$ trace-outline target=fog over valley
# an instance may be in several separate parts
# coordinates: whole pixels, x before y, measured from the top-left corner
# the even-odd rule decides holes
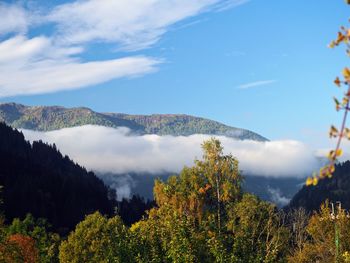
[[[22,130],[26,138],[31,141],[40,140],[51,144],[55,143],[60,150],[88,169],[105,173],[126,173],[130,172],[149,173],[166,173],[171,172],[178,173],[185,166],[191,166],[194,159],[201,159],[201,145],[203,141],[214,136],[197,134],[186,136],[132,135],[128,128],[109,128],[100,126],[86,125],[84,126],[76,127],[47,132],[43,132],[28,130]],[[241,170],[246,174],[273,177],[305,177],[320,166],[319,161],[314,150],[301,142],[293,140],[259,142],[248,140],[241,141],[222,136],[215,136],[223,143],[225,153],[230,153],[239,160]]]

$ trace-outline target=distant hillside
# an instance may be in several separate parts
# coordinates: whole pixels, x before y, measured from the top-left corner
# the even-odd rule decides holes
[[[256,195],[262,199],[274,203],[279,207],[283,207],[288,204],[291,199],[301,188],[306,178],[291,177],[287,178],[281,177],[277,178],[260,176],[244,175],[243,185],[242,186],[244,191]],[[125,174],[97,173],[98,176],[108,185],[116,189],[119,197],[122,197],[122,194],[140,195],[146,199],[153,200],[153,194],[154,180],[159,179],[166,181],[170,176],[175,174],[169,173],[158,174],[144,173],[129,173]]]
[[[316,186],[304,186],[292,199],[289,205],[289,208],[303,207],[309,211],[318,210],[321,204],[327,199],[331,202],[335,202],[340,201],[345,209],[350,209],[350,161],[347,161],[344,163],[336,165],[336,169],[332,178],[320,180]]]
[[[50,146],[41,142],[35,142],[31,145],[29,142],[25,141],[23,134],[0,122],[0,184],[3,188],[0,195],[3,202],[1,206],[0,211],[4,211],[6,219],[10,221],[14,218],[18,217],[23,218],[27,213],[31,213],[36,217],[46,217],[56,230],[71,229],[87,215],[98,210],[104,214],[113,214],[115,205],[114,192],[107,187],[94,173],[85,171],[85,169],[71,161],[68,156],[64,156],[57,150],[55,146]]]
[[[131,115],[119,113],[97,113],[88,108],[67,108],[56,106],[37,106],[31,107],[13,103],[4,103],[0,105],[0,120],[15,128],[21,128],[44,131],[56,130],[62,128],[78,126],[89,124],[110,127],[120,127],[122,126],[130,128],[133,132],[140,134],[172,135],[177,136],[181,135],[185,136],[193,134],[203,134],[222,135],[242,140],[247,139],[262,141],[266,141],[267,139],[258,134],[248,130],[227,126],[218,122],[202,118],[186,115],[167,114],[141,115]]]

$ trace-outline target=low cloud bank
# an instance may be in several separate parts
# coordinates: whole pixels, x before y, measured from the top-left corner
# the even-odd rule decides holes
[[[110,128],[99,126],[88,125],[79,127],[69,128],[47,132],[42,132],[27,130],[22,130],[26,138],[31,141],[40,140],[56,145],[61,152],[68,155],[75,161],[89,169],[102,173],[126,173],[130,172],[158,174],[168,172],[180,172],[184,165],[191,166],[195,158],[201,158],[202,154],[201,147],[202,142],[212,136],[198,134],[187,136],[132,135],[128,128]],[[225,153],[230,153],[239,160],[241,170],[246,174],[259,176],[282,177],[302,177],[310,174],[319,168],[320,163],[313,150],[301,142],[290,140],[263,142],[249,141],[250,140],[240,141],[231,138],[220,136],[214,136],[222,142]]]
[[[106,184],[116,191],[117,196],[116,197],[117,200],[120,201],[124,198],[129,199],[132,195],[137,182],[135,180],[130,174],[119,174],[119,175],[107,173],[108,174],[97,174],[104,182]]]
[[[290,202],[290,198],[285,197],[282,192],[279,188],[274,188],[268,187],[268,189],[267,190],[270,195],[271,201],[278,205],[280,205],[282,207],[286,206]]]

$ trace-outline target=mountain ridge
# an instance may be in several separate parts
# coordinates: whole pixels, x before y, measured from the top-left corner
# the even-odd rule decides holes
[[[83,107],[66,108],[61,106],[28,106],[11,102],[9,103],[0,103],[0,120],[15,128],[38,130],[39,131],[48,131],[90,124],[116,128],[119,127],[126,127],[138,134],[151,134],[181,136],[186,136],[194,134],[199,134],[220,135],[235,138],[241,140],[246,139],[260,141],[268,141],[265,137],[249,130],[233,127],[208,119],[185,114],[164,114],[136,115],[110,112],[104,113],[96,112],[89,108]]]

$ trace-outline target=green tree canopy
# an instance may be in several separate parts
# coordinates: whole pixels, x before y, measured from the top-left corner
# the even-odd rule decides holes
[[[64,263],[99,262],[134,262],[136,250],[134,250],[132,239],[127,228],[124,225],[122,221],[119,217],[115,217],[108,219],[100,214],[99,212],[96,212],[88,216],[83,221],[79,223],[74,231],[69,235],[67,240],[61,243],[59,255],[60,262]]]
[[[30,237],[34,240],[37,248],[39,252],[39,259],[41,263],[51,263],[58,262],[58,249],[60,241],[60,238],[58,234],[50,233],[48,230],[49,226],[45,219],[35,219],[31,214],[27,214],[27,216],[22,220],[17,218],[13,220],[12,224],[7,228],[7,233],[9,236],[19,234]]]
[[[285,256],[284,252],[288,239],[288,231],[282,224],[282,218],[273,205],[262,201],[251,195],[243,194],[241,188],[242,178],[238,168],[238,161],[231,155],[224,155],[220,141],[212,139],[203,143],[203,160],[196,160],[193,167],[185,167],[179,176],[170,177],[167,182],[156,180],[154,190],[155,198],[158,208],[151,209],[148,214],[148,218],[141,221],[132,226],[131,231],[137,238],[138,242],[146,250],[142,261],[153,262],[280,262]]]

